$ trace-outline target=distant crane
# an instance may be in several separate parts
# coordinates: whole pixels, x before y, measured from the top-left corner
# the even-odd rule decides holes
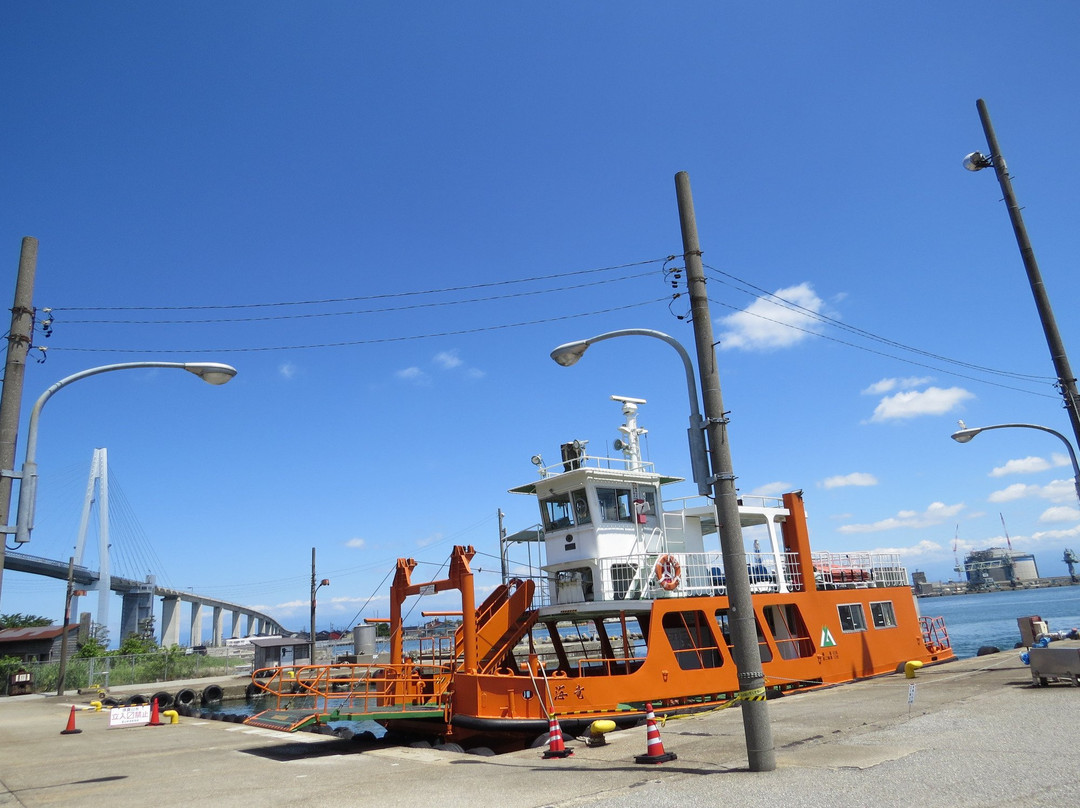
[[[964,573],[964,569],[960,563],[957,550],[958,548],[958,525],[957,523],[954,535],[953,549],[954,555],[954,569],[963,579]]]
[[[1063,562],[1068,566],[1071,581],[1075,583],[1078,580],[1074,570],[1074,565],[1080,563],[1080,559],[1074,551],[1070,549],[1066,549],[1064,552]]]
[[[1010,585],[1015,587],[1013,558],[1011,542],[1004,519],[1003,514],[999,512],[999,517],[1001,521],[1008,548],[1007,554],[1006,573]]]

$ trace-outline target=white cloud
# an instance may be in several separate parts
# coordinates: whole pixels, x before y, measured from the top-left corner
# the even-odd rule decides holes
[[[350,538],[345,544],[346,547],[360,549],[365,547],[366,543],[364,539],[360,538]]]
[[[931,377],[908,377],[904,378],[885,378],[871,385],[862,391],[863,394],[876,395],[881,395],[898,389],[903,390],[923,386],[931,381]]]
[[[797,488],[790,483],[781,481],[777,481],[758,486],[751,491],[746,493],[747,496],[772,497],[777,497],[794,490]]]
[[[396,378],[419,385],[426,385],[430,383],[430,379],[426,373],[418,367],[413,366],[396,371],[394,375]]]
[[[829,477],[822,481],[821,485],[827,489],[852,486],[874,486],[878,484],[878,480],[874,475],[863,472],[856,472],[845,475],[840,475]]]
[[[870,420],[876,422],[899,419],[905,419],[928,415],[941,415],[949,412],[956,408],[964,401],[975,396],[970,392],[958,387],[944,389],[936,387],[930,387],[923,391],[900,392],[894,395],[883,398],[875,409],[874,413]]]
[[[1076,507],[1064,506],[1054,506],[1043,512],[1039,517],[1039,521],[1045,523],[1050,523],[1073,522],[1080,519],[1080,511]]]
[[[285,379],[292,379],[298,373],[298,367],[292,362],[287,361],[278,366],[278,373]]]
[[[990,494],[988,501],[994,503],[1008,502],[1026,498],[1039,498],[1058,503],[1070,503],[1075,499],[1076,493],[1074,480],[1055,480],[1045,485],[1028,485],[1017,483]]]
[[[822,324],[802,310],[819,313],[825,304],[816,294],[810,284],[805,282],[800,285],[777,290],[775,296],[794,304],[802,309],[792,309],[765,297],[758,298],[745,309],[717,320],[721,329],[718,344],[721,349],[740,348],[750,350],[769,350],[787,347],[798,343],[822,330]]]
[[[1000,503],[1013,501],[1038,495],[1039,486],[1017,483],[990,494],[988,501],[992,503]]]
[[[417,547],[426,547],[440,542],[444,537],[441,532],[436,532],[428,536],[415,541]]]
[[[1000,477],[1012,474],[1026,474],[1044,471],[1052,467],[1047,460],[1040,457],[1028,456],[1030,457],[1008,460],[1005,465],[994,468],[988,476],[995,477]]]
[[[1036,532],[1032,534],[1032,541],[1072,539],[1080,537],[1080,525],[1067,529],[1059,529]]]
[[[921,512],[906,510],[898,512],[896,516],[870,523],[846,525],[837,528],[838,532],[847,534],[879,532],[889,530],[904,528],[921,528],[930,527],[941,523],[955,516],[964,508],[964,504],[946,505],[940,502],[934,502],[925,511]]]
[[[445,370],[449,370],[461,366],[463,362],[458,355],[457,350],[445,351],[436,354],[433,361],[440,367]]]
[[[912,546],[888,548],[879,548],[874,550],[875,553],[887,553],[896,554],[905,558],[913,558],[926,555],[933,556],[939,554],[943,549],[939,543],[928,540],[923,540]]]

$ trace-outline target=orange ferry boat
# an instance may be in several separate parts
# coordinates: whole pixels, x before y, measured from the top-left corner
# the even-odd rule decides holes
[[[537,576],[528,565],[518,567],[477,607],[474,597],[471,547],[454,547],[446,579],[414,582],[415,560],[399,558],[391,591],[389,664],[338,664],[255,671],[253,683],[278,698],[277,707],[247,719],[247,724],[285,730],[371,718],[391,729],[452,743],[508,748],[546,739],[552,714],[566,734],[579,734],[599,718],[627,727],[644,718],[648,702],[659,716],[715,708],[739,699],[740,688],[730,640],[728,600],[713,503],[705,499],[663,502],[661,488],[680,479],[658,475],[639,453],[636,399],[615,397],[625,414],[619,458],[589,457],[581,440],[562,445],[562,462],[548,468],[535,456],[540,478],[510,491],[537,497],[543,526],[504,541],[501,557],[515,541],[535,541],[542,550]],[[768,696],[902,671],[908,662],[928,664],[954,659],[943,618],[922,618],[898,553],[814,553],[809,540],[801,490],[779,498],[743,497],[739,504],[744,537],[754,545],[747,557],[762,665]],[[454,636],[430,641],[410,657],[405,652],[404,604],[411,597],[455,590],[460,593],[462,621]],[[313,707],[289,709],[299,695]]]

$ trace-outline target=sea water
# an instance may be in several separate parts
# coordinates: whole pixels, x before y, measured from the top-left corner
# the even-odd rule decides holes
[[[918,600],[920,612],[924,617],[944,617],[954,652],[960,658],[975,657],[982,646],[994,646],[1003,651],[1014,648],[1020,640],[1017,618],[1037,615],[1047,622],[1050,632],[1067,631],[1080,625],[1080,585],[1034,589],[1010,590],[924,598]]]

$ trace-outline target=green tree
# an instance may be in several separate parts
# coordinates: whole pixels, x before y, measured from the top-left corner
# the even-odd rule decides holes
[[[76,658],[92,658],[104,656],[106,653],[106,646],[95,636],[91,636],[88,640],[80,645],[75,655]]]
[[[115,651],[115,655],[131,655],[152,653],[158,651],[158,645],[151,639],[141,635],[131,634],[120,643],[119,648]]]
[[[53,622],[51,619],[35,615],[24,615],[20,613],[12,613],[10,614],[0,614],[0,629],[16,628],[39,627],[51,626]]]

